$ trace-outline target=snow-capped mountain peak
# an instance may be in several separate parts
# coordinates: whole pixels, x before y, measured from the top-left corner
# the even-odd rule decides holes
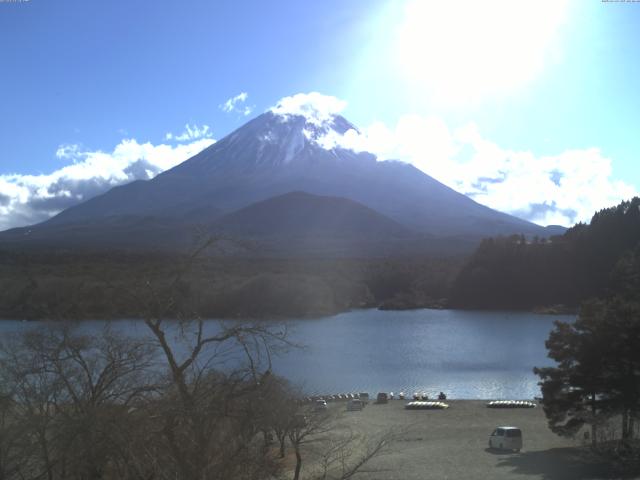
[[[335,97],[324,95],[317,92],[313,92],[305,94],[301,93],[291,96],[282,98],[275,106],[268,110],[285,120],[292,116],[299,116],[304,118],[306,123],[319,127],[325,126],[333,121],[334,117],[342,112],[346,106],[346,102],[342,101]]]
[[[336,155],[341,153],[341,138],[348,133],[354,135],[359,134],[357,128],[338,113],[344,108],[344,102],[334,98],[314,93],[284,97],[278,104],[249,122],[177,168],[184,171],[194,169],[204,176],[221,172],[246,172],[258,169],[273,168],[277,169],[292,165],[300,165],[312,158],[319,162],[328,153]],[[344,151],[344,155],[351,156],[351,152]]]
[[[269,110],[283,123],[296,122],[300,128],[300,122],[305,122],[302,126],[302,133],[308,141],[312,142],[321,147],[329,150],[338,143],[334,140],[341,137],[352,130],[354,134],[360,134],[357,128],[340,115],[346,106],[345,102],[334,97],[320,94],[316,92],[305,94],[298,94],[281,99],[278,104]]]
[[[116,189],[66,211],[50,220],[49,224],[77,222],[118,215],[139,215],[193,217],[194,212],[209,212],[213,206],[219,212],[230,212],[268,198],[294,191],[345,198],[358,202],[414,230],[441,235],[469,235],[482,236],[520,232],[544,235],[543,228],[489,209],[454,191],[410,165],[399,162],[380,161],[358,148],[358,130],[340,114],[345,104],[332,97],[311,93],[294,95],[281,100],[278,104],[188,160],[146,182],[136,182]]]

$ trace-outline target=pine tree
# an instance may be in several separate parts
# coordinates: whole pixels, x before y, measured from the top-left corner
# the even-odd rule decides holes
[[[640,246],[622,257],[613,271],[611,284],[613,288],[606,300],[592,300],[583,304],[578,319],[573,323],[557,322],[546,343],[550,357],[557,362],[557,367],[535,368],[534,372],[540,376],[544,410],[552,431],[561,435],[573,435],[586,425],[592,426],[592,443],[597,441],[597,426],[613,416],[620,416],[622,440],[633,440],[636,419],[640,416],[640,330]]]

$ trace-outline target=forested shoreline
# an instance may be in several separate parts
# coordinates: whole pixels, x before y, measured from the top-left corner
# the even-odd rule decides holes
[[[191,302],[201,315],[210,318],[285,318],[329,315],[353,309],[385,307],[414,308],[444,304],[450,285],[464,261],[463,257],[436,258],[346,259],[243,259],[201,254],[181,278],[177,286],[181,291],[181,300]],[[47,319],[62,320],[142,318],[140,296],[148,293],[146,285],[150,283],[161,291],[168,288],[178,269],[190,260],[187,255],[104,253],[59,253],[24,254],[5,252],[0,254],[0,319]]]
[[[602,297],[616,287],[616,270],[622,268],[640,253],[640,198],[636,197],[619,205],[596,212],[589,224],[580,223],[569,229],[564,235],[553,237],[549,240],[536,238],[530,239],[518,235],[485,239],[462,269],[453,284],[449,296],[451,305],[458,308],[496,309],[514,309],[527,310],[557,305],[576,309],[584,301],[593,297]]]
[[[395,310],[420,308],[507,309],[554,313],[577,312],[579,305],[589,298],[600,297],[616,286],[615,272],[640,251],[640,199],[636,198],[597,212],[589,224],[578,223],[563,235],[548,239],[518,235],[484,239],[472,256],[373,258],[249,258],[202,253],[179,283],[183,298],[195,304],[201,315],[212,318],[284,318],[328,315],[359,308],[376,308]],[[178,268],[189,260],[189,256],[165,253],[0,251],[0,319],[105,319],[141,317],[139,294],[149,282],[166,289]]]

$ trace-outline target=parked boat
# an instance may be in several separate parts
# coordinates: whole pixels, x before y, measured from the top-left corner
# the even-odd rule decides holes
[[[449,405],[443,402],[429,401],[412,401],[405,404],[405,409],[412,410],[426,410],[441,409],[445,409],[449,408]]]
[[[496,401],[492,401],[488,402],[486,406],[489,408],[535,408],[536,406],[535,402],[530,401],[516,400],[500,400]]]

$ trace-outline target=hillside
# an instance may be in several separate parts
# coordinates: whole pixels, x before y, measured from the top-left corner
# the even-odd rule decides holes
[[[485,239],[463,268],[453,285],[451,293],[451,304],[457,307],[469,308],[528,309],[560,304],[575,308],[586,298],[605,295],[616,280],[617,269],[636,255],[640,257],[640,198],[636,197],[619,205],[596,212],[589,224],[578,224],[561,236],[552,237],[549,241],[542,239],[527,240],[519,236]]]
[[[273,237],[277,236],[365,238],[375,237],[380,238],[406,237],[415,236],[415,232],[363,205],[344,198],[313,195],[303,192],[291,192],[256,203],[224,216],[214,223],[214,230],[219,230],[241,236],[259,237],[268,236]]]

